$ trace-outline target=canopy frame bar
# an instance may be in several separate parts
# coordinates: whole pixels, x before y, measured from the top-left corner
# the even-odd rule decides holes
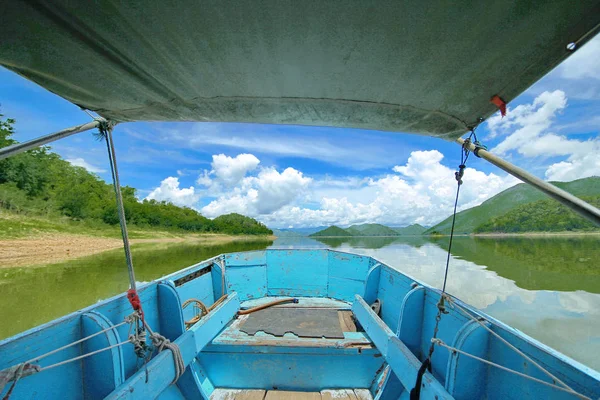
[[[471,141],[467,141],[460,137],[456,142],[474,152],[478,157],[482,158],[513,176],[534,187],[568,207],[586,219],[599,226],[600,226],[600,210],[592,205],[565,191],[549,183],[510,163],[482,148],[475,146]]]
[[[0,149],[0,160],[16,155],[25,151],[33,149],[55,141],[79,133],[91,130],[99,127],[101,124],[107,121],[103,118],[98,118],[93,121],[84,124],[71,127],[43,136],[24,142],[14,144]]]

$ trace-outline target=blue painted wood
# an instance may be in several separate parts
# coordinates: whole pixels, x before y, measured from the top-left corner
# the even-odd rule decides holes
[[[227,269],[227,290],[229,293],[236,292],[241,300],[247,300],[266,296],[267,292],[267,269],[266,265],[258,265],[254,266],[229,266]]]
[[[207,307],[213,304],[215,300],[214,295],[212,275],[207,273],[181,285],[176,288],[177,292],[182,303],[189,299],[198,299],[204,303]],[[183,311],[184,320],[189,320],[195,315],[193,307],[191,305],[184,310]]]
[[[81,361],[81,365],[83,372],[83,394],[86,399],[102,399],[125,381],[123,366],[122,352],[120,347],[116,347],[107,351],[96,354]],[[104,316],[96,312],[86,312],[81,317],[81,332],[83,337],[92,335],[100,331],[110,328],[113,324]],[[82,353],[85,354],[117,344],[123,341],[115,330],[109,330],[104,333],[96,336],[87,340],[82,343]]]
[[[380,275],[378,297],[382,302],[381,312],[380,315],[382,319],[389,327],[395,331],[397,329],[400,309],[405,296],[412,289],[411,285],[416,282],[397,271],[384,265],[381,270]]]
[[[451,353],[448,363],[445,386],[448,391],[457,399],[466,399],[485,398],[487,391],[487,374],[488,366],[478,361],[457,353]],[[454,341],[451,346],[476,356],[486,359],[488,351],[489,333],[476,322],[471,320],[464,324],[457,334]],[[448,351],[443,348],[438,348],[437,351]]]
[[[354,255],[349,253],[331,252],[327,252],[328,256],[328,266],[329,276],[327,296],[351,302],[356,294],[363,294],[365,282],[370,265],[371,259],[370,257]]]
[[[126,382],[109,395],[106,399],[140,399],[153,398],[168,388],[175,376],[175,370],[173,356],[170,351],[163,351],[153,358],[147,365],[149,379],[146,383],[146,371],[142,369],[129,378]],[[218,306],[212,312],[202,319],[174,342],[179,346],[185,366],[189,365],[200,351],[208,344],[231,319],[239,309],[239,301],[236,295],[232,294],[228,299]]]
[[[186,398],[179,388],[178,386],[172,385],[170,386],[169,386],[155,398],[158,400],[182,400],[186,399]]]
[[[223,274],[224,272],[218,262],[215,262],[211,269],[211,274],[213,290],[213,296],[215,300],[220,298],[223,294],[227,293],[226,284],[226,275],[223,280]]]
[[[421,361],[427,356],[431,343],[435,326],[435,321],[438,311],[437,305],[440,298],[440,291],[427,288],[425,292],[421,333],[420,349]],[[464,325],[469,319],[451,307],[447,307],[448,314],[442,314],[439,326],[439,331],[437,337],[446,343],[453,343],[457,334]],[[447,370],[449,355],[448,351],[438,351],[442,349],[436,349],[431,358],[432,374],[441,382],[445,382]]]
[[[421,343],[423,319],[425,292],[424,286],[417,286],[406,294],[399,311],[400,315],[398,326],[396,334],[411,351],[420,359],[422,355],[421,350]]]
[[[587,367],[582,366],[578,373],[577,365],[556,351],[517,331],[494,320],[492,329],[502,337],[521,350],[577,391],[593,399],[600,398],[600,379],[594,377],[600,375],[596,373],[584,374],[581,370]],[[500,370],[489,366],[488,371],[488,398],[493,399],[541,398],[564,399],[573,399],[571,395]],[[495,337],[490,336],[489,343],[488,359],[507,367],[545,381],[550,382],[549,378],[533,365],[525,360]]]
[[[380,351],[406,390],[410,391],[416,381],[418,370],[422,364],[415,356],[373,311],[358,294],[352,309],[356,317],[372,340]],[[453,399],[438,380],[427,371],[423,376],[423,386],[421,390],[421,399]]]
[[[374,400],[397,400],[400,393],[407,393],[404,387],[396,375],[391,369],[388,364],[382,372],[382,381],[377,381],[377,388],[371,390],[374,394]]]
[[[81,314],[77,313],[21,334],[16,340],[8,340],[0,343],[0,369],[4,369],[19,363],[24,362],[60,347],[81,339]],[[51,398],[77,399],[83,397],[83,372],[79,363],[69,363],[48,372],[35,374],[22,379],[15,387],[11,397],[15,399],[40,397],[46,394]],[[47,366],[82,354],[80,346],[73,346],[39,361],[40,366]],[[62,396],[58,396],[66,388],[70,389]],[[0,396],[2,398],[8,389],[8,385]]]
[[[230,253],[225,255],[226,268],[237,266],[246,266],[267,265],[267,251],[263,250],[254,251],[235,253]]]
[[[138,292],[144,312],[146,321],[154,331],[161,332],[162,328],[160,324],[160,315],[158,306],[157,283],[154,282],[147,285],[139,286]],[[109,301],[98,304],[95,310],[108,318],[115,325],[123,321],[126,316],[130,315],[133,311],[131,305],[125,295],[123,294],[114,298]],[[127,378],[133,375],[139,368],[140,362],[136,355],[132,344],[127,344],[122,347],[125,376]],[[128,325],[124,325],[117,329],[120,337],[124,339],[128,337],[129,329]]]
[[[177,291],[173,283],[169,281],[162,282],[157,285],[159,316],[159,321],[161,328],[161,334],[170,340],[173,341],[185,332],[184,318],[180,299]]]
[[[382,268],[381,264],[377,261],[375,264],[371,263],[372,264],[368,271],[363,292],[363,297],[368,304],[372,304],[378,298],[379,294],[379,288],[380,276]],[[355,300],[353,298],[351,301]]]
[[[328,292],[328,254],[327,250],[267,250],[267,261],[268,265],[267,274],[268,296],[311,296],[326,297]]]
[[[249,353],[245,352],[229,353],[223,353],[203,352],[200,357],[201,362],[213,384],[218,387],[269,389],[277,388],[282,390],[303,391],[316,391],[328,388],[369,388],[375,376],[376,371],[383,363],[381,357],[362,355],[313,354],[309,352],[297,353]]]

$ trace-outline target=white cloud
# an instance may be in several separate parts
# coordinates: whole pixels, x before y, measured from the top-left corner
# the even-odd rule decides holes
[[[227,186],[232,187],[239,183],[246,175],[250,171],[254,170],[260,162],[258,158],[251,154],[240,154],[235,157],[230,157],[222,154],[212,156],[212,172],[218,180]],[[205,176],[199,182],[204,182]]]
[[[491,150],[499,154],[508,154],[513,151],[529,158],[567,157],[565,159],[552,164],[546,169],[545,177],[550,180],[566,181],[600,174],[600,140],[596,139],[583,140],[571,139],[566,136],[555,133],[551,131],[557,115],[567,107],[567,100],[564,92],[557,90],[553,92],[545,92],[536,97],[533,103],[520,105],[509,112],[505,119],[495,115],[487,122],[491,132],[491,137],[504,136],[503,140]]]
[[[579,49],[570,57],[559,66],[558,70],[563,78],[570,79],[595,79],[600,80],[600,35],[591,40]]]
[[[293,168],[287,168],[281,173],[274,168],[264,168],[255,176],[245,177],[238,182],[238,186],[229,192],[221,195],[202,209],[203,214],[212,217],[232,212],[242,213],[251,216],[265,215],[275,212],[296,199],[306,188],[312,179],[303,176],[301,172]],[[206,184],[208,179],[206,175],[202,179]]]
[[[168,177],[161,182],[160,186],[151,191],[146,200],[166,201],[181,206],[194,207],[198,200],[198,195],[193,186],[186,188],[180,188],[180,183],[178,177]]]
[[[70,159],[66,159],[66,161],[72,164],[72,165],[85,168],[88,171],[94,173],[101,173],[106,172],[106,170],[92,165],[87,162],[82,158],[72,158]]]
[[[337,224],[342,226],[359,223],[381,223],[391,225],[404,225],[416,222],[427,224],[432,224],[440,221],[451,213],[456,189],[455,170],[441,164],[443,156],[439,151],[414,151],[405,165],[393,167],[394,174],[390,174],[374,179],[363,180],[357,179],[347,179],[348,187],[344,189],[339,187],[341,180],[335,182],[336,188],[327,190],[322,182],[315,182],[311,196],[312,200],[316,200],[318,207],[311,208],[290,204],[260,219],[271,226],[282,227],[292,225],[298,227]],[[472,168],[467,168],[463,179],[465,183],[461,188],[460,209],[471,207],[479,204],[488,198],[518,182],[515,178],[508,176],[501,177],[492,173],[486,174]],[[337,197],[320,196],[322,193],[333,189]]]

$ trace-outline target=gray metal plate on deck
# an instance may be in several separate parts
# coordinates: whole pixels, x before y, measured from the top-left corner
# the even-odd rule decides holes
[[[250,314],[247,320],[239,329],[249,335],[253,335],[260,331],[276,336],[282,336],[286,333],[290,332],[299,337],[320,338],[344,338],[343,332],[340,323],[337,309],[317,309],[295,308],[269,308]]]

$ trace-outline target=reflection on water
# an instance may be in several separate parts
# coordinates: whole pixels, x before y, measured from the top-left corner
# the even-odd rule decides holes
[[[597,237],[569,238],[481,238],[459,237],[454,239],[448,282],[448,291],[462,300],[594,369],[600,370],[600,310],[600,248]],[[421,237],[403,237],[399,238],[320,238],[312,241],[312,247],[330,246],[341,251],[354,252],[371,256],[415,278],[438,288],[442,285],[448,241],[446,237],[433,240]],[[310,238],[301,238],[302,247],[311,247]],[[287,240],[284,247],[294,247],[293,241]],[[273,247],[282,246],[279,239],[274,242]]]
[[[455,238],[448,282],[448,291],[468,303],[596,370],[600,369],[600,312],[600,249],[597,238],[555,239],[499,238]],[[0,270],[0,339],[58,317],[126,290],[128,279],[122,251],[118,250],[41,268],[20,268]],[[133,256],[138,281],[152,280],[221,253],[262,249],[271,245],[275,248],[330,248],[372,256],[407,274],[436,287],[441,287],[446,257],[447,239],[430,240],[423,237],[320,238],[319,241],[304,237],[277,239],[274,243],[270,241],[240,241],[215,245],[197,244],[134,245]]]
[[[71,261],[38,268],[33,267],[25,268],[0,269],[0,339],[10,336],[115,295],[128,290],[128,274],[124,259],[123,250],[119,249]],[[140,282],[149,281],[171,273],[222,253],[263,249],[274,243],[270,240],[230,241],[223,244],[194,244],[188,243],[138,244],[132,246],[132,255],[135,268],[136,280]]]

